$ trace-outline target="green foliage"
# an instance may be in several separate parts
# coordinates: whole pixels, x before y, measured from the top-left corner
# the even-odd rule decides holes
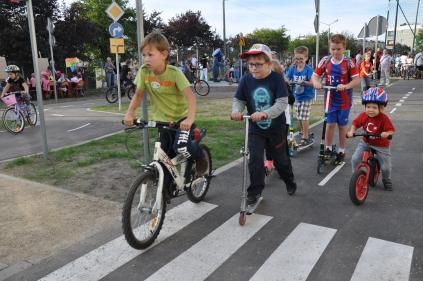
[[[423,51],[423,29],[420,29],[420,30],[417,35],[416,38],[416,44],[415,42],[416,50],[419,51]]]
[[[247,49],[255,43],[260,43],[268,45],[271,49],[277,52],[281,52],[288,49],[289,45],[290,37],[286,33],[287,29],[283,26],[277,29],[273,29],[267,28],[257,29],[252,33],[246,35],[246,45]]]

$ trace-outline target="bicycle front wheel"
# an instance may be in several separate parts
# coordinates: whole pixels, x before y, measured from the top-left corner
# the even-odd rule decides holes
[[[16,111],[14,107],[9,107],[3,114],[2,118],[3,124],[7,131],[8,131],[14,134],[17,134],[23,131],[25,126],[25,120],[21,112],[17,110]]]
[[[360,169],[356,171],[355,171],[352,176],[350,181],[349,188],[349,193],[351,201],[356,205],[360,205],[364,203],[367,197],[368,193],[368,185],[366,172],[364,169]]]
[[[27,111],[28,109],[27,116],[27,121],[30,126],[35,126],[37,122],[38,117],[36,108],[34,104],[32,103],[31,103],[27,105]]]
[[[208,95],[210,91],[210,87],[208,83],[204,80],[197,80],[195,81],[194,82],[194,89],[197,94],[201,96],[206,96]]]
[[[141,174],[132,185],[130,189],[123,207],[122,218],[122,226],[124,235],[129,245],[136,249],[144,249],[150,246],[156,239],[162,227],[165,216],[166,208],[166,203],[162,197],[161,202],[156,202],[156,197],[158,189],[158,177],[154,172],[148,171]]]
[[[135,92],[136,88],[135,85],[133,86],[131,86],[127,91],[127,95],[129,99],[129,100],[133,100],[132,99],[135,94]]]
[[[212,176],[212,160],[210,152],[206,145],[201,144],[200,146],[203,154],[203,158],[196,161],[192,168],[191,181],[190,186],[186,190],[187,196],[189,200],[195,203],[201,202],[204,198],[209,188]]]
[[[106,100],[110,103],[115,103],[118,99],[118,95],[117,88],[115,87],[109,87],[106,92]]]

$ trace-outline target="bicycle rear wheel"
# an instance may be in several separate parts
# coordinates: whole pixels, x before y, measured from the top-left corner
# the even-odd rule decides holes
[[[195,80],[194,83],[194,89],[197,94],[201,96],[205,96],[209,94],[210,88],[209,84],[204,80]]]
[[[115,103],[118,99],[118,92],[116,87],[109,87],[106,92],[106,100],[110,103]]]
[[[144,249],[150,246],[156,239],[162,227],[165,216],[166,208],[166,203],[162,196],[160,204],[162,208],[158,208],[158,202],[156,202],[156,195],[158,188],[158,177],[153,171],[148,171],[141,174],[135,181],[131,187],[128,194],[123,207],[122,218],[122,226],[124,235],[129,245],[136,249]],[[144,201],[140,198],[145,196]]]
[[[208,165],[205,167],[201,167],[201,170],[204,170],[201,175],[198,175],[197,162],[192,165],[191,181],[190,185],[186,190],[187,196],[189,200],[195,203],[198,203],[202,201],[207,193],[210,185],[211,180],[212,168],[212,160],[210,152],[207,146],[203,144],[200,145],[203,155],[204,159],[200,161],[206,161],[201,164],[204,165]]]
[[[28,115],[26,116],[28,124],[31,126],[35,126],[37,122],[38,117],[36,108],[34,104],[32,103],[31,103],[27,105],[27,113]]]
[[[14,134],[17,134],[23,131],[25,126],[25,120],[21,112],[14,109],[16,108],[12,107],[11,107],[4,111],[2,118],[3,124],[7,131],[8,131]]]
[[[129,87],[127,91],[127,95],[129,99],[129,100],[133,100],[132,99],[135,94],[135,92],[136,88],[134,84],[132,87],[131,85],[130,89]]]

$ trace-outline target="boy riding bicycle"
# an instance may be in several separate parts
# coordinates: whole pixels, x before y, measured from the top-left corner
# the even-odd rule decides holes
[[[352,137],[358,128],[362,128],[368,133],[372,135],[380,135],[380,138],[376,138],[371,136],[363,138],[358,145],[351,159],[353,172],[357,166],[360,163],[363,153],[369,146],[376,150],[382,173],[382,179],[385,189],[391,191],[393,187],[391,179],[391,157],[389,136],[394,134],[395,129],[389,117],[382,112],[387,103],[388,97],[383,88],[374,87],[367,90],[362,96],[362,103],[365,107],[365,111],[360,114],[353,120],[351,128],[347,134],[348,137]]]
[[[270,152],[271,156],[274,161],[275,167],[283,181],[285,182],[288,194],[293,196],[297,187],[289,157],[284,157],[287,153],[286,129],[284,111],[288,104],[288,95],[287,88],[283,79],[282,75],[272,71],[272,59],[271,52],[268,46],[261,44],[254,44],[251,49],[240,56],[242,59],[246,58],[250,73],[244,76],[240,82],[237,91],[233,100],[231,119],[238,121],[243,120],[243,112],[246,106],[252,121],[249,130],[249,141],[248,146],[250,154],[249,164],[250,184],[248,188],[247,201],[247,205],[253,205],[258,201],[265,186],[264,152],[265,148]]]
[[[186,154],[186,150],[192,154],[198,150],[194,148],[190,140],[191,136],[190,130],[194,128],[194,124],[196,109],[196,99],[191,89],[190,84],[182,72],[179,71],[177,67],[167,64],[169,55],[170,46],[166,37],[158,32],[153,32],[146,36],[140,48],[144,59],[144,63],[138,72],[135,81],[136,87],[136,91],[125,116],[124,122],[126,126],[132,126],[133,122],[136,118],[135,111],[139,107],[144,95],[144,90],[148,94],[151,106],[150,120],[166,123],[172,123],[179,126],[180,132],[168,131],[163,131],[160,135],[161,147],[171,159],[177,152],[189,156],[190,153]],[[198,174],[201,175],[208,168],[202,156],[192,155],[194,159],[198,157],[196,165]],[[170,180],[171,177],[169,173],[165,180]]]
[[[16,98],[22,100],[26,103],[28,104],[30,100],[29,92],[29,88],[27,84],[24,79],[20,76],[20,70],[18,66],[14,65],[10,65],[6,67],[5,72],[7,72],[9,77],[6,82],[6,84],[1,94],[1,97],[3,97],[9,92],[21,92],[15,94]]]

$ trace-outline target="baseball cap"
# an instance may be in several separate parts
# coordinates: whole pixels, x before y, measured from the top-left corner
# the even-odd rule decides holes
[[[262,53],[266,55],[269,59],[270,60],[272,60],[272,54],[270,49],[267,45],[261,44],[254,44],[248,51],[241,54],[239,58],[244,59],[251,55],[256,55]]]

